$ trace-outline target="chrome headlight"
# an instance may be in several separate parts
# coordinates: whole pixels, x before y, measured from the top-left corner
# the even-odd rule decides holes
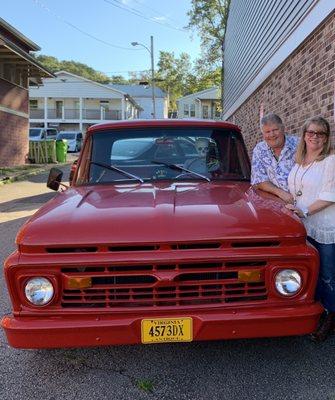
[[[294,270],[290,269],[280,270],[276,275],[275,280],[275,285],[277,290],[281,295],[288,296],[292,296],[296,294],[300,289],[302,285],[302,281],[300,273]]]
[[[35,277],[28,280],[25,286],[25,296],[29,302],[35,305],[40,306],[47,304],[52,298],[54,294],[54,289],[52,284],[49,279],[41,277]]]

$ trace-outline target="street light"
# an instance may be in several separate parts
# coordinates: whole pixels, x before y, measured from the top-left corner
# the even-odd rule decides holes
[[[156,112],[155,97],[154,68],[154,60],[153,41],[153,36],[150,36],[151,42],[150,50],[146,45],[138,42],[131,42],[131,45],[134,46],[141,46],[145,48],[149,53],[151,58],[151,77],[152,95],[153,111],[152,115],[154,120],[156,117]]]

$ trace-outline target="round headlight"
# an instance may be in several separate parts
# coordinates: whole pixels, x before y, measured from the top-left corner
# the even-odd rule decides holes
[[[290,269],[286,269],[279,272],[278,272],[275,278],[275,285],[277,290],[281,295],[288,296],[292,296],[294,295],[300,290],[302,282],[301,276],[297,271]]]
[[[36,277],[28,280],[25,286],[25,293],[26,297],[30,303],[41,306],[47,304],[52,298],[54,293],[54,289],[52,283],[48,279],[41,277]]]

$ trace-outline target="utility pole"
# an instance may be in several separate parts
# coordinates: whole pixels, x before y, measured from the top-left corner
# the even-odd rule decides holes
[[[155,80],[154,61],[154,55],[153,40],[153,36],[150,36],[150,40],[151,44],[150,45],[150,49],[145,45],[141,43],[137,42],[131,42],[132,47],[133,46],[141,46],[143,47],[149,52],[151,60],[151,77],[152,97],[152,118],[155,119],[156,117],[156,113],[155,94]]]
[[[153,40],[153,36],[150,36],[151,42],[151,49],[150,53],[151,55],[151,69],[152,93],[153,112],[153,119],[157,118],[156,117],[156,113],[155,94],[155,85],[154,66],[154,55]]]

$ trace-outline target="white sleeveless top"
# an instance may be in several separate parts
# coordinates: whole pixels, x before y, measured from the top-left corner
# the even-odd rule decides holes
[[[304,167],[301,165],[295,164],[290,173],[288,179],[289,190],[296,201],[297,208],[304,208],[308,207],[317,200],[322,200],[334,202],[333,204],[318,212],[312,215],[302,219],[308,235],[319,243],[328,244],[335,243],[335,160],[335,155],[330,155],[321,161],[310,164]],[[295,195],[301,191],[301,196]]]

